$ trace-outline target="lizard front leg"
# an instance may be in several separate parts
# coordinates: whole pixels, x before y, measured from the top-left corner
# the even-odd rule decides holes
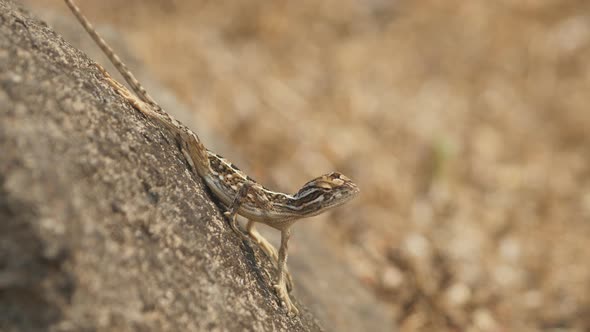
[[[248,237],[240,229],[237,221],[237,213],[250,188],[253,184],[245,182],[239,190],[234,199],[228,211],[224,212],[224,215],[229,219],[232,230],[244,240],[248,241]]]
[[[279,250],[279,254],[277,274],[277,281],[274,287],[276,291],[278,296],[282,302],[286,306],[289,315],[296,315],[300,312],[298,310],[291,300],[286,286],[286,267],[287,257],[288,243],[291,233],[290,227],[289,227],[281,231],[281,245]]]
[[[278,265],[279,257],[277,252],[273,245],[267,240],[258,232],[254,226],[255,222],[249,219],[246,228],[247,232],[251,237],[259,246],[266,254],[271,260],[278,270]],[[285,267],[286,279],[286,283],[287,289],[290,293],[293,288],[293,283],[291,275],[288,271],[287,267]]]

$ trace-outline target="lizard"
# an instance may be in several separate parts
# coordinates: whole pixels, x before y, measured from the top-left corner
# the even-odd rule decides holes
[[[117,81],[100,65],[95,64],[104,75],[107,82],[120,96],[134,108],[148,118],[154,120],[172,132],[179,144],[180,149],[193,171],[201,178],[217,200],[227,209],[223,214],[228,218],[231,229],[245,241],[253,240],[269,257],[276,268],[276,281],[273,286],[281,304],[286,307],[288,316],[296,316],[299,311],[292,301],[289,294],[292,287],[291,277],[287,269],[288,243],[292,233],[292,224],[301,219],[315,216],[349,201],[360,192],[358,186],[349,178],[338,172],[333,172],[322,175],[307,182],[294,195],[270,190],[258,183],[224,158],[207,149],[196,134],[165,111],[150,95],[110,46],[98,33],[73,0],[63,0],[84,28],[113,64],[129,85],[134,93]],[[281,232],[279,253],[254,227],[257,222],[267,225]],[[246,234],[240,229],[237,219],[238,214],[247,219]]]

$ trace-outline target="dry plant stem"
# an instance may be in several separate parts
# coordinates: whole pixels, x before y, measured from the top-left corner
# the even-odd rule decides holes
[[[247,228],[248,234],[275,263],[277,270],[276,281],[274,287],[281,302],[287,309],[289,315],[298,315],[298,310],[291,300],[289,292],[292,287],[291,277],[286,268],[288,243],[291,233],[291,226],[299,219],[317,215],[331,208],[344,204],[358,194],[359,188],[349,179],[336,171],[308,181],[296,194],[288,194],[269,190],[256,182],[231,163],[220,156],[206,149],[196,134],[171,116],[154,100],[101,36],[96,31],[72,0],[64,0],[83,26],[125,79],[135,94],[111,77],[102,67],[98,66],[104,74],[107,81],[114,89],[119,94],[137,110],[160,124],[174,134],[184,155],[194,171],[201,177],[217,199],[225,206],[230,208],[225,214],[229,219],[232,230],[242,238],[247,240],[247,236],[239,229],[236,217],[240,215],[248,219]],[[254,229],[254,222],[259,222],[281,231],[281,243],[278,255],[275,248]]]

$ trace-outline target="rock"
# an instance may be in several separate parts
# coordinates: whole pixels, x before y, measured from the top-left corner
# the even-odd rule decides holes
[[[71,46],[48,27],[8,0],[0,1],[0,331],[58,331],[105,330],[178,331],[317,331],[321,329],[312,314],[299,304],[302,314],[294,319],[287,317],[272,288],[273,267],[260,250],[242,242],[233,234],[198,177],[190,171],[171,134],[130,107],[108,86],[92,61]]]

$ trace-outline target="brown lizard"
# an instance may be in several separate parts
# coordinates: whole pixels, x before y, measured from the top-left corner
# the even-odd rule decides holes
[[[320,176],[304,184],[302,188],[294,194],[288,194],[272,191],[259,184],[225,159],[206,149],[196,134],[165,112],[148,93],[107,43],[98,33],[72,0],[64,0],[86,30],[118,70],[135,93],[135,95],[109,75],[101,66],[97,65],[104,74],[109,84],[127,101],[136,109],[148,117],[154,119],[170,130],[176,137],[183,153],[194,171],[201,177],[217,199],[229,209],[224,214],[229,218],[231,229],[244,240],[250,239],[239,228],[236,218],[239,214],[247,219],[246,229],[248,234],[272,260],[277,269],[276,283],[273,285],[281,302],[286,306],[289,314],[298,314],[298,310],[289,297],[289,291],[292,286],[291,279],[286,267],[288,243],[291,233],[291,227],[297,220],[317,215],[329,209],[346,203],[359,193],[357,185],[344,175],[334,172]],[[281,231],[281,242],[279,252],[253,228],[256,221]]]

